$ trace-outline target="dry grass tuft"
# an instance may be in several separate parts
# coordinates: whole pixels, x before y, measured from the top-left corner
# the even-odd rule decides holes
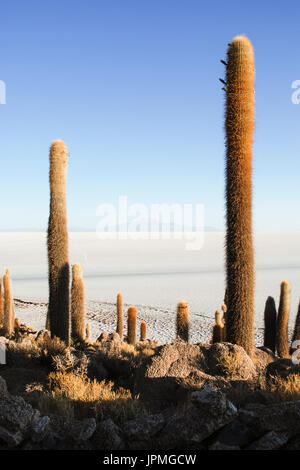
[[[62,415],[79,418],[89,416],[91,413],[100,420],[109,416],[117,422],[121,422],[139,416],[146,413],[138,398],[133,399],[130,391],[123,388],[115,389],[113,382],[98,381],[89,379],[86,375],[78,375],[73,372],[54,372],[49,374],[48,393],[45,394],[40,401],[39,406],[42,412],[55,412]]]

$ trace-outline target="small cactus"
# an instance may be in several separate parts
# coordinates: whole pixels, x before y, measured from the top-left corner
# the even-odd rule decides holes
[[[87,323],[86,325],[86,329],[85,333],[86,333],[85,341],[88,342],[90,341],[91,331],[90,323]]]
[[[276,347],[276,328],[277,314],[275,302],[274,298],[269,296],[266,301],[264,313],[264,347],[269,349],[275,353]]]
[[[292,340],[290,351],[290,352],[292,355],[294,351],[300,348],[300,301],[299,301],[297,314],[296,318],[295,323]],[[292,344],[296,341],[299,341],[299,345],[298,346]]]
[[[177,306],[177,316],[176,320],[177,338],[178,338],[186,342],[190,341],[189,340],[189,311],[188,304],[184,301],[180,301]]]
[[[72,270],[72,277],[71,300],[71,334],[73,339],[83,341],[85,338],[85,293],[83,277],[83,272],[82,268],[80,264],[74,264]]]
[[[123,339],[124,322],[123,307],[123,297],[122,293],[118,293],[117,298],[117,328],[116,330],[119,335],[121,340]]]
[[[223,328],[221,325],[217,324],[215,324],[213,328],[212,341],[212,343],[219,343],[223,341]]]
[[[218,343],[223,341],[223,337],[224,325],[223,323],[222,312],[218,310],[215,313],[215,324],[213,328],[212,343]]]
[[[21,324],[19,319],[17,318],[15,318],[14,323],[14,331],[16,336],[18,336],[20,332]]]
[[[146,341],[147,337],[147,327],[146,322],[142,321],[144,322],[141,322],[140,329],[140,341]]]
[[[135,345],[136,343],[136,335],[137,315],[137,310],[135,307],[131,307],[128,309],[127,322],[128,320],[127,327],[127,339],[129,344]]]
[[[288,324],[290,312],[290,291],[291,293],[290,283],[287,281],[283,281],[281,284],[281,289],[279,306],[277,318],[276,333],[276,343],[277,353],[279,357],[284,358],[289,357],[288,329]]]
[[[3,278],[4,296],[4,308],[3,327],[5,336],[9,337],[13,334],[14,328],[14,304],[12,291],[11,284],[10,271],[8,268]]]

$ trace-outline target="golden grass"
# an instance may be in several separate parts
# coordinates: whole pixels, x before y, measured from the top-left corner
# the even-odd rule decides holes
[[[112,381],[109,382],[92,380],[85,375],[78,375],[72,372],[53,372],[48,375],[49,380],[46,394],[42,396],[39,405],[40,410],[45,413],[54,412],[72,417],[81,418],[90,415],[91,411],[99,420],[109,417],[118,422],[130,419],[145,413],[145,411],[138,398],[133,399],[130,391],[121,387],[116,389]]]

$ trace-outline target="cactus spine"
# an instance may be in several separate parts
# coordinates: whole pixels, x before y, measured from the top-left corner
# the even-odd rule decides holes
[[[71,300],[71,332],[72,338],[84,341],[85,337],[85,291],[83,277],[83,272],[82,268],[80,264],[75,264],[72,268],[72,277]]]
[[[136,344],[136,334],[137,314],[137,309],[134,307],[130,307],[128,310],[128,319],[127,317],[128,322],[127,327],[128,325],[128,330],[127,335],[128,343],[134,345]]]
[[[279,306],[278,311],[276,333],[276,341],[277,355],[283,358],[289,357],[288,329],[288,324],[290,312],[290,296],[291,290],[289,281],[283,281],[281,284],[281,289]]]
[[[146,322],[142,321],[144,322],[141,322],[140,329],[140,341],[146,341],[147,337],[147,327]]]
[[[266,301],[264,313],[264,346],[269,349],[275,353],[276,347],[276,328],[277,314],[275,302],[274,298],[269,296]]]
[[[226,210],[227,222],[226,245],[226,269],[228,300],[227,306],[228,310],[226,326],[226,340],[243,347],[250,356],[253,352],[254,344],[254,292],[255,284],[253,238],[252,229],[252,152],[254,133],[255,93],[254,89],[255,77],[254,52],[251,42],[245,37],[241,36],[235,38],[228,48],[226,72],[226,146],[227,150],[226,167]]]
[[[189,310],[188,305],[185,301],[180,301],[177,306],[176,328],[177,332],[177,338],[187,342],[189,341]]]
[[[67,169],[69,153],[67,147],[64,142],[57,140],[52,145],[50,151],[50,211],[48,227],[48,258],[49,280],[49,303],[48,310],[50,330],[52,337],[57,336],[68,345],[70,333],[70,318],[69,293],[70,275],[67,220],[67,206],[66,199],[67,177]]]
[[[123,307],[123,297],[122,293],[118,293],[117,298],[117,330],[116,330],[119,335],[121,340],[123,339],[124,322]]]
[[[290,351],[290,352],[292,355],[294,351],[300,348],[300,302],[299,300],[297,315],[296,318],[295,323],[292,340]],[[299,341],[299,343],[298,345],[292,344],[296,341]]]
[[[14,317],[14,304],[12,291],[10,274],[10,270],[7,269],[5,274],[3,278],[4,298],[4,310],[3,325],[4,335],[8,337],[12,336],[14,329],[15,318]]]

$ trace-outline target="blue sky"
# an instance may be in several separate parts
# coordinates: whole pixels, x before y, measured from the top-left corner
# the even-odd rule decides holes
[[[225,59],[227,44],[235,35],[244,33],[253,41],[256,57],[256,132],[254,154],[254,224],[257,231],[299,231],[300,171],[300,105],[291,104],[292,82],[300,78],[299,39],[299,2],[249,1],[152,0],[22,1],[13,1],[1,3],[0,53],[0,77],[7,85],[7,105],[0,105],[0,142],[1,164],[0,230],[45,230],[47,226],[49,197],[48,174],[48,152],[51,142],[58,138],[65,140],[70,150],[68,200],[70,229],[96,229],[96,208],[100,203],[115,203],[120,195],[127,195],[130,203],[201,203],[205,205],[205,224],[222,230],[224,223],[224,98],[218,78],[224,76],[224,68],[219,59]]]

